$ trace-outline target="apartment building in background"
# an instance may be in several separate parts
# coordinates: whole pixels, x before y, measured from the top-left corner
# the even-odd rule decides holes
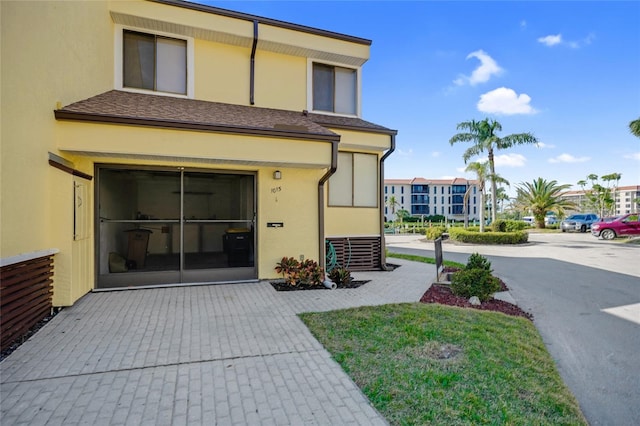
[[[640,200],[640,185],[632,185],[618,187],[615,192],[615,206],[613,214],[616,215],[620,215],[630,213],[638,213],[640,210],[640,206],[638,203]],[[586,206],[587,200],[586,193],[588,192],[584,190],[576,190],[574,191],[568,191],[562,194],[562,197],[575,203],[579,207],[571,211],[581,212],[585,212],[590,209]]]
[[[384,212],[387,222],[396,220],[398,210],[406,210],[411,216],[422,217],[440,215],[450,220],[463,221],[465,213],[465,197],[467,209],[468,221],[479,220],[480,214],[480,196],[477,180],[468,180],[463,178],[445,179],[427,179],[420,177],[410,179],[384,179],[384,197],[385,203]],[[389,200],[394,197],[396,204],[392,207]]]

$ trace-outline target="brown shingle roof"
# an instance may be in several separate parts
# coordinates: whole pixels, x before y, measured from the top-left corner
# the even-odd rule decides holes
[[[308,116],[316,123],[329,127],[345,129],[349,129],[394,135],[397,134],[397,131],[363,120],[359,118],[319,114],[315,113],[309,113]]]
[[[55,112],[56,119],[105,122],[162,127],[235,133],[323,140],[339,140],[339,135],[314,122],[300,112],[228,104],[189,99],[113,90],[69,105]]]
[[[395,131],[355,118],[327,116],[302,112],[255,107],[164,96],[114,90],[71,104],[55,111],[55,118],[82,121],[106,122],[137,125],[210,131],[227,133],[248,134],[318,140],[339,140],[340,136],[325,127],[329,126],[390,134],[395,134]]]

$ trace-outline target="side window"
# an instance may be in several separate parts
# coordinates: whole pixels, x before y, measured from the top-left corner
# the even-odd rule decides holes
[[[339,206],[376,207],[378,204],[378,159],[377,155],[357,153],[340,152],[338,155],[338,168],[335,174],[331,176],[329,181],[328,202],[330,206]]]
[[[124,27],[118,24],[114,33],[114,86],[116,90],[148,91],[164,94],[190,97],[194,98],[194,39],[190,37]]]
[[[357,70],[353,69],[323,64],[317,63],[313,63],[312,70],[312,105],[314,111],[323,111],[344,114],[357,115],[357,99],[358,97]]]
[[[183,40],[132,31],[124,30],[123,37],[123,86],[127,87],[187,95],[187,41]]]

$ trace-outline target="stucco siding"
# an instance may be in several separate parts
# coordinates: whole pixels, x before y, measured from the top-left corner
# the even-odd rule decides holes
[[[50,248],[64,249],[69,242],[68,224],[63,220],[52,222],[52,217],[62,212],[63,196],[59,200],[52,195],[61,183],[57,176],[63,172],[52,171],[47,161],[48,151],[62,155],[56,150],[55,129],[57,124],[52,114],[58,103],[63,104],[113,88],[113,47],[112,24],[105,2],[24,2],[2,1],[1,6],[2,60],[2,156],[1,160],[2,210],[0,227],[2,231],[1,254],[5,257]],[[71,254],[62,252],[55,256],[56,283],[70,280]],[[65,191],[65,198],[73,188],[70,183]]]

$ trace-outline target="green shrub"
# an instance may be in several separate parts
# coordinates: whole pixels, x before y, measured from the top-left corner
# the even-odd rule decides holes
[[[528,242],[528,233],[525,231],[503,232],[471,232],[462,228],[452,228],[449,228],[450,239],[461,243],[482,244],[522,244]]]
[[[506,232],[506,221],[502,219],[498,219],[492,223],[491,227],[494,232]]]
[[[506,223],[506,227],[505,231],[508,232],[521,231],[525,229],[529,228],[529,226],[526,222],[517,220],[506,220],[505,223]]]
[[[466,270],[475,269],[481,269],[486,271],[486,272],[492,273],[491,266],[491,262],[487,258],[483,256],[478,253],[474,253],[470,255],[470,256],[465,267]]]
[[[431,240],[436,240],[436,239],[441,237],[444,232],[445,232],[446,228],[441,226],[435,226],[427,228],[424,229],[424,233],[426,237],[426,239]]]
[[[451,281],[451,287],[454,294],[462,297],[469,298],[476,295],[482,302],[489,300],[492,294],[500,289],[500,281],[489,272],[483,269],[464,269],[453,274]]]

